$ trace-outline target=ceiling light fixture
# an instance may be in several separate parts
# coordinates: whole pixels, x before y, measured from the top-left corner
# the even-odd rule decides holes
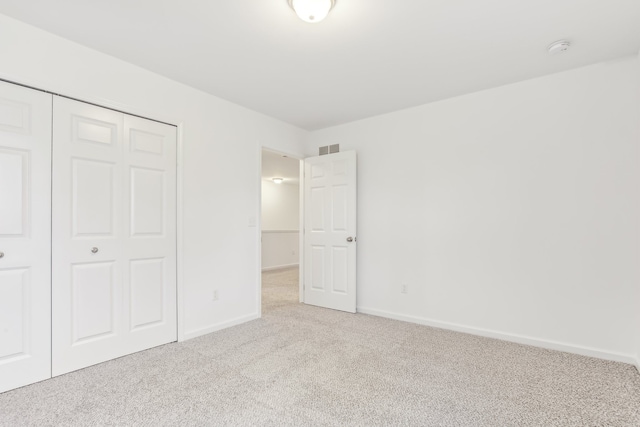
[[[277,184],[279,184],[283,183],[284,179],[282,178],[272,178],[272,181]]]
[[[290,7],[295,11],[299,18],[308,23],[316,23],[325,19],[329,12],[334,6],[336,0],[288,0]]]

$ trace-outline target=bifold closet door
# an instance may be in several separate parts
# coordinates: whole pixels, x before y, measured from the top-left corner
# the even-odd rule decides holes
[[[50,223],[51,195],[51,95],[0,81],[0,392],[6,391],[51,377],[51,290],[51,232]]]
[[[173,127],[60,97],[54,97],[53,144],[53,252],[52,315],[53,327],[52,360],[53,376],[58,375],[148,348],[174,341],[177,337],[176,302],[176,131]]]
[[[176,276],[177,244],[176,192],[177,188],[176,165],[176,144],[177,136],[176,127],[132,116],[124,115],[124,211],[125,215],[124,226],[123,257],[126,261],[123,266],[123,273],[125,289],[124,302],[127,313],[127,332],[125,336],[128,352],[138,351],[177,340]]]

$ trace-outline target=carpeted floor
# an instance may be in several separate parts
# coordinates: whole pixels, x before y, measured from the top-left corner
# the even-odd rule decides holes
[[[0,395],[0,426],[44,425],[237,426],[369,426],[392,425],[415,426],[640,426],[640,376],[632,366],[520,345],[364,315],[354,315],[298,304],[296,270],[269,272],[264,275],[262,319],[182,343],[162,346]]]

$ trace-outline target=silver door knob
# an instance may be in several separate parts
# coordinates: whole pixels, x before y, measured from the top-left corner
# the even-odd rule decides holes
[[[0,252],[0,258],[3,258],[4,257],[4,253],[2,252]]]
[[[97,247],[93,247],[91,250],[91,252],[95,254],[96,253],[97,253],[99,249]]]
[[[353,240],[353,237],[349,237],[345,240],[347,240],[347,242],[353,242],[354,238]]]

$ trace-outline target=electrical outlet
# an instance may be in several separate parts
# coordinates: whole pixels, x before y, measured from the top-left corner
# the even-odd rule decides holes
[[[218,301],[219,297],[219,294],[217,289],[215,289],[214,291],[213,289],[212,300],[213,301]]]
[[[400,289],[401,293],[406,294],[408,294],[408,285],[406,284],[402,284]]]

